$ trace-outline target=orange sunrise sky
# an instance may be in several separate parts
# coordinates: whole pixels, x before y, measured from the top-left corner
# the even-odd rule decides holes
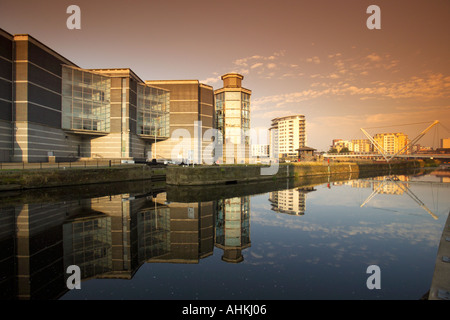
[[[42,1],[0,0],[0,28],[12,34],[28,33],[82,68],[131,68],[142,80],[197,79],[218,89],[222,86],[221,75],[230,72],[238,72],[244,75],[243,86],[252,90],[251,128],[268,129],[272,118],[294,114],[305,114],[307,122],[307,144],[319,150],[327,151],[333,138],[350,139],[365,138],[359,128],[393,126],[367,130],[372,133],[383,132],[405,132],[413,138],[436,119],[443,125],[421,140],[421,144],[437,147],[436,139],[450,137],[450,65],[450,0],[419,1],[415,0],[366,1],[362,0],[272,1],[259,0],[219,1],[174,0],[154,1],[96,1],[74,0]],[[67,7],[73,4],[81,8],[81,30],[70,30],[65,26],[70,14],[66,13]],[[369,30],[365,24],[370,15],[366,11],[370,5],[378,5],[381,11],[381,29]]]

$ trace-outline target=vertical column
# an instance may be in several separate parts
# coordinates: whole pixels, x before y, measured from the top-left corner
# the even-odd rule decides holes
[[[16,236],[17,249],[16,253],[17,257],[17,297],[20,299],[29,299],[31,295],[31,281],[30,258],[30,245],[29,241],[30,235],[29,210],[28,203],[15,210],[19,210],[16,216],[17,231]]]
[[[126,104],[127,96],[126,89],[127,87],[125,78],[123,78],[121,88],[122,88],[121,95],[121,157],[124,158],[128,157],[128,145],[127,141],[128,136],[127,121],[127,108]]]
[[[15,93],[13,99],[15,102],[15,116],[13,120],[13,128],[15,137],[14,144],[14,154],[13,161],[21,161],[28,162],[28,42],[27,40],[15,37],[15,49],[13,59],[14,64],[13,68],[15,76],[13,80],[13,85],[15,88]]]

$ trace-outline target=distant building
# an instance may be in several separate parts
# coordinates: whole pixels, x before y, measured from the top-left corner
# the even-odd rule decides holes
[[[445,139],[441,139],[441,144],[440,148],[442,148],[446,149],[450,148],[450,138],[443,138]]]
[[[221,134],[218,142],[222,144],[223,150],[223,162],[232,163],[239,163],[247,161],[250,156],[250,104],[251,90],[242,87],[242,81],[245,77],[237,73],[227,73],[220,78],[223,80],[223,87],[214,91],[215,99],[215,103],[216,127]]]
[[[407,146],[409,142],[408,136],[403,133],[378,133],[373,138],[377,144],[379,146],[388,154],[395,154],[399,152],[402,154],[410,154],[410,148]],[[374,150],[380,153],[378,149],[374,147]]]
[[[297,157],[299,161],[310,161],[315,160],[315,153],[316,149],[309,147],[305,146],[298,149],[297,148],[298,155]]]
[[[278,160],[279,158],[279,145],[278,130],[278,126],[276,125],[269,128],[269,154],[270,158],[274,160]]]
[[[341,152],[342,149],[347,148],[349,152],[353,150],[353,146],[352,141],[345,140],[339,139],[334,139],[333,142],[332,148],[337,150],[337,152]]]
[[[304,115],[295,115],[291,116],[286,116],[272,119],[272,122],[270,130],[271,142],[271,149],[278,150],[278,159],[297,158],[297,148],[305,147],[306,141],[306,127],[305,129],[306,121]],[[274,154],[272,150],[270,154]]]
[[[251,153],[252,157],[257,157],[268,158],[269,156],[269,145],[267,144],[252,144],[251,147]]]
[[[372,144],[369,139],[353,139],[352,141],[351,139],[351,144],[352,148],[349,150],[357,153],[368,153],[373,151]]]

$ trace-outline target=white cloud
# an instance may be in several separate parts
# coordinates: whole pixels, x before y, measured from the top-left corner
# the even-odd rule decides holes
[[[253,64],[250,68],[253,69],[258,67],[263,66],[263,63],[260,62],[258,63]]]
[[[366,57],[366,58],[373,62],[377,62],[382,60],[382,59],[378,54],[374,53],[371,54]]]
[[[320,64],[320,62],[321,62],[319,57],[315,56],[314,57],[308,58],[305,60],[310,63]]]
[[[220,82],[221,78],[222,77],[218,76],[216,77],[209,77],[203,80],[200,80],[201,83],[207,84],[211,84],[215,83]]]

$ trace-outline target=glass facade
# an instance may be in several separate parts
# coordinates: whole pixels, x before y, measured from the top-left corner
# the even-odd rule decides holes
[[[112,249],[111,226],[111,217],[105,216],[73,221],[63,225],[64,239],[64,263],[66,268],[70,265],[76,265],[80,267],[81,275],[83,279],[99,275],[112,270]]]
[[[224,134],[225,143],[242,144],[249,145],[250,141],[249,133],[250,127],[250,94],[239,91],[228,91],[216,94],[215,98],[216,114],[216,128]]]
[[[63,66],[62,75],[62,128],[72,130],[83,130],[103,132],[110,132],[110,93],[111,83],[110,78],[96,73],[65,66]]]
[[[170,208],[155,203],[155,207],[145,209],[138,213],[138,224],[137,222],[139,236],[138,243],[139,253],[138,251],[139,261],[146,261],[152,258],[162,256],[170,252]]]
[[[218,143],[222,144],[223,143],[224,123],[224,98],[224,93],[220,93],[215,96],[216,121],[216,129],[222,133],[222,135],[219,135],[218,139]]]
[[[156,136],[162,138],[168,138],[170,134],[169,120],[170,104],[170,92],[166,90],[161,89],[140,84],[138,84],[137,91],[137,134],[142,135],[147,135]]]
[[[249,129],[250,131],[250,94],[242,92],[241,95],[241,126],[244,133],[244,135],[242,143],[248,145],[250,144]]]
[[[250,198],[247,196],[243,197],[237,197],[224,200],[219,200],[217,204],[216,233],[216,243],[226,247],[244,247],[250,243],[250,226],[249,222],[250,218]]]

